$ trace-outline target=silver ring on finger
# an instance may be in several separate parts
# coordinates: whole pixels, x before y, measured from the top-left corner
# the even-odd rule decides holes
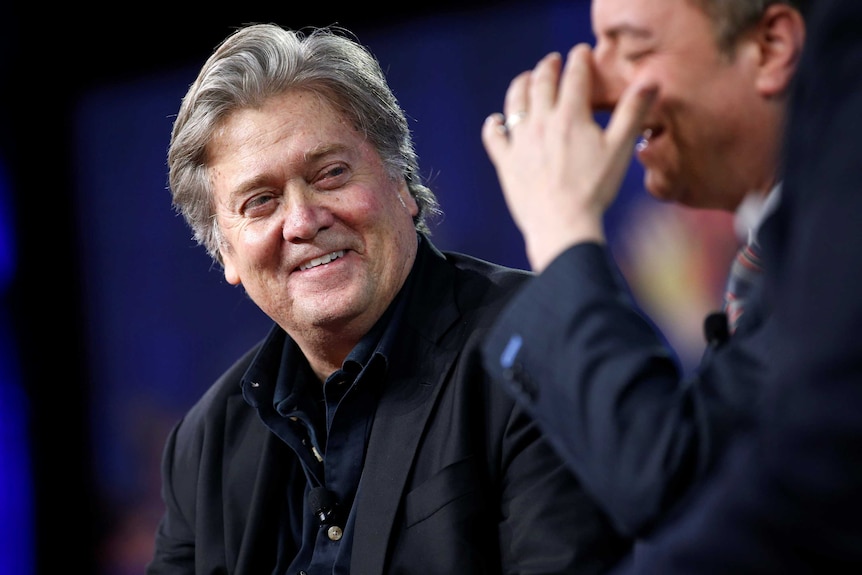
[[[505,117],[504,128],[507,134],[518,124],[526,117],[526,111],[521,111],[516,113],[510,114]]]

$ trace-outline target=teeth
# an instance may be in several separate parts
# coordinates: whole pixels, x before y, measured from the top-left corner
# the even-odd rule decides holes
[[[305,270],[309,269],[325,264],[329,263],[334,260],[344,255],[344,250],[339,250],[312,260],[306,264],[300,266],[300,270]]]
[[[651,129],[645,129],[642,134],[636,145],[636,149],[640,152],[648,147],[650,138],[651,138],[653,133]]]

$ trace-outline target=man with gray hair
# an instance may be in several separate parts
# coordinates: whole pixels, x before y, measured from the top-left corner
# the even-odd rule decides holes
[[[440,211],[435,196],[422,182],[407,122],[374,57],[354,40],[334,29],[317,29],[305,34],[266,24],[243,27],[216,48],[185,95],[174,125],[168,158],[172,201],[231,284],[239,286],[274,322],[269,334],[224,372],[168,435],[162,465],[164,511],[148,575],[230,573],[234,575],[295,574],[590,574],[603,572],[630,548],[631,541],[619,535],[516,402],[486,379],[477,348],[500,308],[531,275],[460,254],[439,251],[430,241],[428,219]]]

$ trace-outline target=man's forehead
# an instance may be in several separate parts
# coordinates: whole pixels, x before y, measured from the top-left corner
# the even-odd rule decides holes
[[[591,9],[593,30],[597,37],[601,36],[612,38],[620,36],[647,37],[661,34],[672,22],[692,9],[691,3],[687,0],[593,0]]]
[[[297,154],[311,158],[346,150],[358,145],[356,130],[340,111],[323,99],[303,95],[299,96],[289,94],[271,98],[262,106],[236,109],[223,119],[213,137],[209,147],[212,152],[220,147],[230,150],[246,149],[246,151],[289,147]]]

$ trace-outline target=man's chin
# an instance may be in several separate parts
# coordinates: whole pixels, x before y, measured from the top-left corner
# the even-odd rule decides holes
[[[347,329],[361,319],[364,309],[349,305],[343,305],[343,302],[328,303],[324,305],[317,305],[305,306],[301,311],[297,310],[296,317],[301,319],[301,323],[309,327],[322,330],[337,332]]]
[[[662,202],[673,202],[679,200],[679,193],[675,186],[669,185],[670,183],[666,177],[656,171],[647,169],[644,174],[644,186],[647,192],[655,199]]]

